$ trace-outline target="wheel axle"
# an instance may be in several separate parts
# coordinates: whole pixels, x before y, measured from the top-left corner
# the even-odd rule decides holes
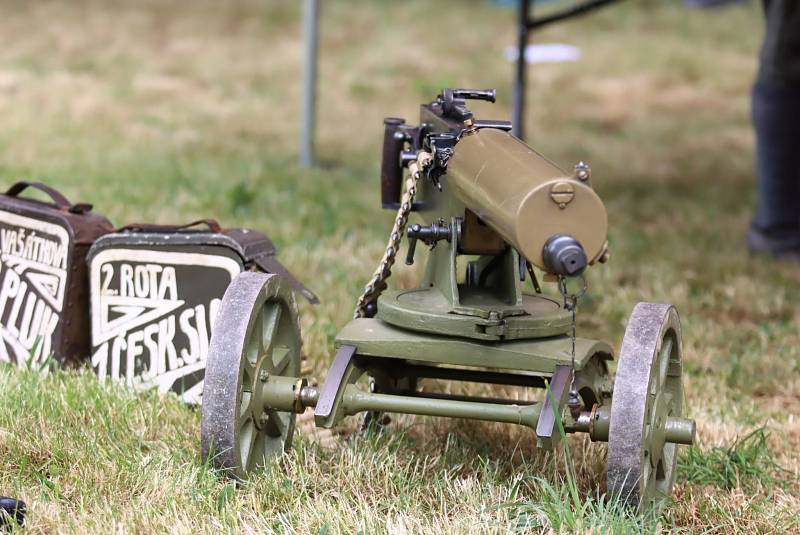
[[[665,438],[666,442],[684,445],[694,445],[696,434],[696,424],[694,420],[680,417],[668,417],[665,424]]]
[[[536,429],[541,411],[541,404],[505,404],[434,397],[383,394],[367,392],[354,385],[347,385],[341,398],[345,415],[352,415],[365,411],[387,412],[493,421],[523,425]],[[264,384],[262,397],[266,410],[290,411],[301,414],[309,407],[315,407],[319,400],[320,391],[317,387],[308,385],[305,379],[282,376],[269,376]],[[609,437],[610,419],[610,407],[595,405],[591,411],[582,411],[576,420],[564,423],[565,433],[588,433],[592,441],[607,442]],[[664,442],[685,445],[693,445],[697,428],[693,419],[671,416],[664,421]]]
[[[591,411],[582,411],[576,420],[571,423],[565,423],[565,431],[569,433],[583,432],[588,434],[593,442],[608,442],[611,416],[609,407],[595,405]],[[665,442],[682,445],[693,445],[696,437],[696,424],[694,420],[687,418],[671,416],[666,418],[663,425]]]

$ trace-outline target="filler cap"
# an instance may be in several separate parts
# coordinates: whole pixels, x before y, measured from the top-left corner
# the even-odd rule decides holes
[[[566,234],[558,234],[553,236],[545,243],[542,254],[546,270],[551,273],[563,276],[576,276],[582,273],[587,266],[588,260],[585,252],[582,246],[578,240],[571,236]]]

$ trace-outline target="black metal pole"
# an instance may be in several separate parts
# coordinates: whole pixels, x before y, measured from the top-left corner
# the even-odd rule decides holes
[[[528,30],[531,30],[564,20],[586,14],[597,9],[616,2],[620,0],[591,0],[581,4],[572,6],[563,10],[537,20],[531,20],[527,21]]]
[[[303,23],[304,55],[303,72],[302,119],[300,137],[300,165],[304,167],[310,167],[314,165],[315,158],[314,149],[314,143],[316,132],[317,71],[318,51],[318,25],[320,4],[319,0],[305,0],[303,12]]]
[[[521,139],[524,139],[524,121],[526,78],[526,69],[525,52],[528,42],[528,35],[529,31],[528,26],[530,11],[530,7],[529,0],[519,0],[518,17],[518,56],[516,62],[516,74],[513,91],[513,101],[512,134]]]
[[[519,0],[518,9],[518,42],[517,46],[518,54],[516,62],[516,74],[513,91],[512,132],[519,139],[524,139],[524,127],[526,80],[526,71],[525,50],[528,44],[530,33],[535,29],[557,22],[585,14],[602,7],[614,3],[620,0],[586,0],[584,4],[579,4],[536,20],[530,20],[531,7],[535,0]]]

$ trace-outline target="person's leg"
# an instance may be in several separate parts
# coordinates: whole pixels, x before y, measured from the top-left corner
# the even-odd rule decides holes
[[[761,56],[758,78],[753,90],[752,101],[753,122],[756,136],[757,182],[757,199],[756,210],[748,236],[748,244],[751,251],[800,258],[800,2],[793,0],[763,0],[767,29]]]

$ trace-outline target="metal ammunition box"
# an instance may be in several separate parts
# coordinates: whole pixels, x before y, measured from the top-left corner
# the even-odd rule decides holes
[[[86,251],[96,238],[111,231],[113,227],[105,217],[91,212],[91,205],[70,203],[61,193],[41,183],[16,182],[0,199],[0,362],[38,366],[52,356],[60,364],[76,364],[88,358],[90,348],[89,329],[89,297],[85,259]],[[28,188],[39,190],[51,198],[51,203],[18,196]]]
[[[208,346],[216,313],[223,294],[234,277],[245,269],[284,274],[294,285],[296,290],[315,303],[317,298],[293,277],[277,260],[273,243],[261,233],[244,229],[221,230],[214,221],[203,221],[211,227],[210,231],[148,225],[134,225],[121,232],[106,235],[97,241],[90,250],[87,259],[90,275],[92,330],[92,366],[101,379],[109,378],[141,389],[156,388],[162,393],[173,392],[188,403],[200,403]]]

